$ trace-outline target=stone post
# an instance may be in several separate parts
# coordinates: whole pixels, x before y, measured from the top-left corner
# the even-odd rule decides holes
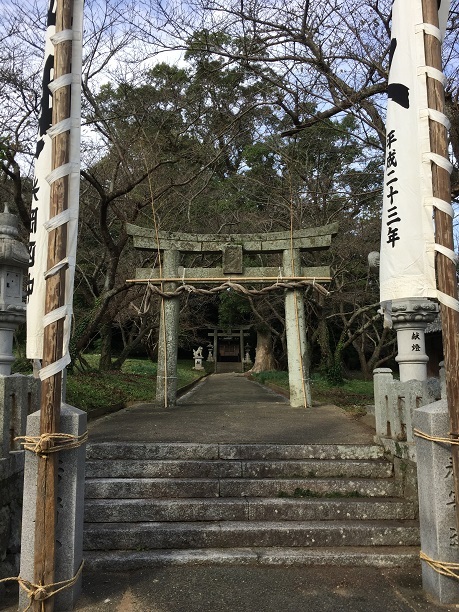
[[[425,351],[425,329],[428,323],[433,321],[438,312],[438,305],[426,299],[416,298],[411,298],[404,300],[395,300],[392,305],[392,316],[393,326],[397,333],[398,354],[396,360],[399,365],[400,381],[405,382],[411,380],[423,381],[427,379],[427,367],[428,357]]]
[[[455,503],[451,449],[450,445],[431,441],[416,436],[416,445],[421,545],[422,552],[435,561],[458,563],[459,557],[459,539],[456,524]],[[443,399],[415,410],[413,419],[414,427],[426,434],[436,437],[448,437],[449,423],[447,400]],[[422,560],[422,571],[423,587],[431,596],[442,604],[459,604],[459,580],[441,575]]]
[[[303,293],[298,290],[287,290],[285,294],[285,310],[286,332],[288,355],[288,361],[290,396],[290,406],[295,407],[311,407],[311,397],[309,375],[309,359],[307,351],[304,305]],[[283,272],[285,276],[299,276],[301,272],[300,251],[297,249],[283,251]]]
[[[40,404],[40,381],[32,377],[19,374],[7,376],[0,376],[0,579],[9,576],[18,575],[19,569],[23,488],[24,454],[19,443],[13,439],[18,436],[23,436],[26,432],[26,421],[28,413]],[[0,585],[0,601],[2,597],[2,589]]]
[[[16,329],[26,318],[23,297],[23,275],[33,255],[33,249],[29,251],[18,239],[18,216],[9,213],[6,205],[4,212],[0,214],[0,578],[10,576],[18,571],[20,543],[22,489],[24,454],[15,438],[25,434],[27,414],[32,411],[32,407],[39,405],[40,382],[31,377],[18,374],[11,375],[11,366],[14,360],[13,351],[13,336]]]
[[[85,459],[85,444],[77,448],[59,452],[58,463],[57,517],[56,540],[55,582],[71,579],[77,573],[83,558],[83,530]],[[34,552],[37,473],[38,461],[44,461],[31,452],[26,450],[24,482],[24,498],[22,528],[21,561],[20,575],[24,579],[34,582]],[[60,427],[61,432],[79,436],[87,430],[86,413],[64,403],[61,408]],[[55,596],[54,610],[61,612],[69,612],[73,610],[81,589],[81,577],[76,584]],[[27,435],[38,436],[40,429],[40,410],[28,416]],[[25,591],[20,589],[20,610],[25,609],[30,602]]]
[[[391,428],[391,420],[389,414],[389,406],[391,394],[391,387],[393,380],[392,370],[389,368],[378,368],[373,371],[374,379],[375,418],[376,435],[380,437],[391,437],[392,433]]]
[[[241,372],[244,373],[244,362],[245,364],[244,355],[244,330],[240,328],[240,356],[241,368]]]
[[[175,406],[177,393],[177,358],[179,323],[179,312],[180,304],[179,297],[162,299],[161,306],[158,349],[157,378],[156,401],[157,405],[163,407]],[[179,252],[175,250],[163,250],[163,258],[162,273],[164,277],[178,277]],[[165,291],[174,291],[178,284],[174,282],[166,282],[162,284]]]

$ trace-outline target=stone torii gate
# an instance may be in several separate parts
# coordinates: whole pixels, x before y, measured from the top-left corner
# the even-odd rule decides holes
[[[270,283],[308,280],[320,283],[330,281],[330,266],[310,267],[301,267],[300,252],[330,248],[332,237],[338,230],[338,223],[325,226],[284,232],[221,235],[177,233],[158,231],[130,224],[126,225],[127,233],[133,237],[135,248],[158,252],[161,264],[159,268],[137,268],[134,282],[161,284],[163,292],[172,292],[182,283],[190,285],[223,283],[227,281],[259,285]],[[309,359],[307,353],[303,291],[296,289],[285,291],[285,311],[290,393],[290,403],[292,407],[306,407],[311,404],[309,380]],[[166,407],[175,406],[177,390],[177,359],[179,320],[179,296],[162,299],[159,336],[156,403]],[[213,268],[184,268],[180,263],[180,253],[222,253],[221,265]],[[282,265],[278,267],[246,267],[243,261],[244,254],[267,254],[282,253]]]

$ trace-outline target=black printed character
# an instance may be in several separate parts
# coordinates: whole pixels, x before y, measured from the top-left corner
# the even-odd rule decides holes
[[[44,140],[43,138],[47,131],[51,127],[52,121],[52,105],[50,99],[49,85],[51,81],[51,74],[54,67],[54,55],[51,54],[46,58],[43,72],[42,87],[42,95],[40,105],[39,130],[39,139],[37,143],[35,155],[37,160],[44,147]],[[56,24],[56,11],[55,0],[50,0],[47,17],[47,26],[49,27]]]
[[[397,83],[390,83],[388,86],[388,97],[401,106],[406,109],[409,109],[410,106],[409,101],[409,88],[403,84]],[[389,71],[392,64],[392,62],[397,46],[397,39],[393,38],[391,41],[389,55]]]

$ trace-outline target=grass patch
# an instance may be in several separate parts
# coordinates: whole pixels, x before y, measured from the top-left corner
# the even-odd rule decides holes
[[[343,385],[337,386],[332,385],[325,377],[315,372],[311,377],[311,392],[313,400],[317,402],[332,404],[340,407],[356,416],[360,416],[366,413],[364,406],[368,404],[372,404],[374,400],[373,391],[373,381],[367,381],[358,379],[346,380]],[[262,384],[272,384],[289,390],[288,377],[288,372],[284,371],[269,371],[253,374],[253,378]]]
[[[86,355],[85,359],[92,369],[84,373],[75,372],[67,375],[67,402],[89,413],[94,410],[115,408],[133,402],[150,402],[154,401],[156,390],[156,382],[157,364],[148,360],[136,359],[128,359],[123,365],[121,371],[107,371],[101,372],[97,370],[99,355]],[[206,372],[192,371],[192,361],[179,361],[177,371],[179,388],[184,386],[201,377]]]
[[[282,388],[289,390],[288,372],[284,371],[266,371],[264,372],[256,373],[252,374],[253,378],[258,382],[262,384],[273,384]]]
[[[314,373],[311,378],[311,392],[314,400],[324,403],[329,403],[340,407],[356,416],[360,416],[366,413],[364,406],[374,403],[373,381],[368,381],[357,379],[345,380],[343,385],[339,386],[334,386],[324,377]]]
[[[334,492],[320,493],[322,492],[313,491],[309,489],[304,489],[299,487],[294,490],[295,491],[291,494],[281,491],[279,492],[278,497],[283,498],[357,498],[364,497],[357,491],[352,491],[347,493],[343,493],[338,491]]]

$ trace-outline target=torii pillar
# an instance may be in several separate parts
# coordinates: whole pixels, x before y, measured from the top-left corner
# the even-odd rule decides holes
[[[290,399],[290,406],[305,408],[312,404],[309,377],[309,359],[307,348],[303,291],[295,290],[286,290],[285,297],[285,321],[288,356],[288,364]],[[301,276],[301,268],[300,253],[299,249],[283,250],[283,271],[286,276]]]
[[[177,394],[177,361],[179,326],[179,317],[180,301],[179,297],[161,298],[158,351],[156,397],[157,406],[170,407],[175,406]],[[177,278],[179,259],[179,252],[173,248],[162,251],[162,273],[165,278]],[[163,282],[163,291],[168,292],[174,291],[177,287],[177,282]]]

